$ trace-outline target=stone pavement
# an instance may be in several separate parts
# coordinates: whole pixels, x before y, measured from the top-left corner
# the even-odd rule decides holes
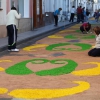
[[[60,29],[63,30],[63,28],[67,26],[67,25],[71,25],[76,23],[77,22],[72,23],[68,21],[64,21],[66,22],[59,22],[59,26],[58,27],[54,27],[54,24],[53,24],[46,26],[36,29],[35,29],[32,31],[30,31],[18,34],[18,37],[17,44],[20,44],[24,42],[34,38],[38,36],[38,37],[42,34],[48,34],[50,32],[55,31]],[[5,38],[1,38],[0,41],[0,52],[6,50],[7,48],[7,43],[8,39],[6,36]]]

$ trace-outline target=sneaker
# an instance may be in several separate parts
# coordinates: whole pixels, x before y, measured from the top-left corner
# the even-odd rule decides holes
[[[12,49],[9,51],[17,52],[20,50],[18,49]]]

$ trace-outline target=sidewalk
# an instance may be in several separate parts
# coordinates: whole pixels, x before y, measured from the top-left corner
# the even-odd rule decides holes
[[[17,44],[19,44],[20,42],[20,44],[25,42],[26,41],[27,41],[38,36],[42,34],[46,34],[51,32],[54,31],[58,30],[64,27],[64,26],[68,27],[66,26],[71,25],[78,23],[76,22],[72,23],[68,21],[64,21],[66,22],[59,22],[59,26],[58,27],[54,27],[54,24],[49,25],[36,29],[35,29],[32,31],[30,31],[18,34]],[[1,52],[7,49],[7,47],[8,41],[7,43],[8,39],[6,36],[5,38],[1,38],[0,41],[0,52]]]

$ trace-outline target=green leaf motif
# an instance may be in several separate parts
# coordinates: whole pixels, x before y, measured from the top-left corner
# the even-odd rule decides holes
[[[12,75],[24,75],[35,74],[39,76],[49,76],[47,75],[53,76],[62,75],[70,73],[75,70],[75,68],[79,65],[77,63],[71,60],[63,59],[50,60],[44,59],[32,59],[34,60],[29,60],[21,62],[12,66],[5,70],[6,73]],[[26,67],[27,63],[31,63],[30,62],[33,64],[42,64],[50,62],[50,64],[64,64],[66,65],[56,68],[48,69],[47,67],[47,70],[43,70],[35,72],[32,71]]]
[[[92,46],[90,44],[80,43],[70,44],[72,43],[58,43],[60,44],[56,44],[48,45],[50,46],[46,47],[46,50],[51,51],[62,51],[66,50],[71,51],[82,51],[90,49]],[[66,46],[67,45],[67,46],[71,45],[74,45],[80,47],[81,47],[81,49],[77,48],[61,48],[59,47]]]

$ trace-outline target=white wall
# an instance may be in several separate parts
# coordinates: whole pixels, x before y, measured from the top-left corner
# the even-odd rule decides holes
[[[65,11],[63,12],[67,11],[68,13],[68,7],[69,3],[68,5],[68,0],[44,0],[45,2],[45,12],[53,12],[61,7],[62,8],[62,12]]]
[[[73,2],[70,0],[44,0],[45,2],[45,12],[53,12],[59,8],[61,7],[62,9],[61,13],[64,12],[68,12],[69,11],[70,13],[70,9],[71,9],[73,5],[77,8],[78,5],[79,7],[79,3],[86,2],[86,0],[80,1],[82,0],[74,0],[74,2]],[[85,3],[84,6],[86,6]]]
[[[4,10],[0,10],[0,25],[5,25],[6,23],[6,0],[2,0],[1,4],[1,8]]]
[[[49,5],[49,0],[45,0],[45,12],[49,12],[49,8],[50,4]]]
[[[51,9],[51,10],[49,11],[54,12],[54,8],[55,10],[54,5],[54,0],[50,0],[50,3],[51,7],[50,5]]]
[[[64,12],[67,12],[68,10],[68,0],[62,0],[63,2],[63,7],[62,8]]]

